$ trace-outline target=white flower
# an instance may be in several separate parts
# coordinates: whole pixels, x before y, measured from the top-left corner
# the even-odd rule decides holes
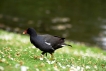
[[[47,63],[50,64],[50,62],[51,61],[47,60]]]
[[[14,58],[9,58],[12,60],[14,60]]]
[[[7,60],[4,58],[0,61],[5,62]]]
[[[0,71],[3,71],[4,69],[1,65],[0,67]]]
[[[55,66],[53,67],[55,71],[59,71],[60,70],[56,67],[58,66]]]
[[[61,67],[64,69],[66,69],[66,67],[64,66]]]
[[[70,71],[84,71],[84,68],[79,66],[74,66],[74,65],[70,67]]]
[[[15,68],[17,68],[21,65],[19,64],[17,64],[16,63]]]
[[[54,64],[55,63],[55,59],[54,61],[51,61],[51,64]]]
[[[40,71],[37,67],[36,70],[36,71]]]
[[[55,63],[55,59],[54,61],[47,60],[47,63],[50,64],[54,64]]]
[[[94,68],[97,69],[97,67],[98,66],[94,65]]]
[[[43,57],[40,57],[40,60],[43,60]]]
[[[84,68],[89,69],[90,69],[90,66],[87,66]]]
[[[60,67],[63,66],[59,63],[58,63]]]
[[[70,65],[67,65],[67,67],[70,67]]]
[[[21,66],[21,71],[28,71],[26,70],[30,68],[29,67],[23,66]]]

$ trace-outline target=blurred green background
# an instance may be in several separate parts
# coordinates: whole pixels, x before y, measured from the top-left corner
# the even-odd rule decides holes
[[[23,33],[21,32],[29,27],[32,27],[36,29],[37,32],[41,34],[45,34],[47,33],[52,35],[56,35],[67,38],[68,40],[73,41],[82,42],[87,43],[91,45],[98,45],[105,49],[106,43],[106,5],[106,0],[4,0],[0,1],[0,28],[9,31]]]

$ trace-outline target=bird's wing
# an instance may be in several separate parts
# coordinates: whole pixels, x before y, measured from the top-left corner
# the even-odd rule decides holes
[[[52,46],[54,49],[54,46],[57,46],[59,44],[64,43],[64,39],[66,38],[57,37],[59,36],[54,36],[46,34],[47,35],[39,35],[44,41],[45,39],[45,43],[47,43],[47,44]]]

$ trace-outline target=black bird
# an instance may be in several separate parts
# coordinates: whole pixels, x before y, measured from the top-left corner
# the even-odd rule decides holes
[[[42,55],[44,55],[46,52],[46,56],[48,52],[49,53],[51,54],[51,58],[53,58],[53,54],[56,49],[61,48],[64,46],[71,46],[72,48],[72,46],[64,43],[64,39],[66,38],[62,38],[57,36],[53,36],[48,34],[42,35],[38,35],[34,29],[33,28],[29,28],[22,33],[24,34],[29,34],[30,36],[30,41],[34,46],[42,51]]]

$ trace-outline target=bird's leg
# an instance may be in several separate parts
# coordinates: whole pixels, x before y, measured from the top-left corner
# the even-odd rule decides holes
[[[46,52],[42,52],[40,56],[34,56],[35,59],[38,59],[43,60],[43,56],[45,53]]]
[[[42,52],[41,54],[44,55],[46,53],[46,57],[47,56],[47,52]]]
[[[43,56],[45,53],[46,52],[42,52],[41,55],[42,58]]]
[[[54,59],[53,53],[49,53],[51,54],[51,59],[49,60],[54,60],[53,57]]]
[[[46,56],[47,58],[47,54],[46,52]]]
[[[43,60],[44,57],[42,56],[46,53],[44,51],[43,53],[42,51],[41,56],[37,57],[41,60]]]

